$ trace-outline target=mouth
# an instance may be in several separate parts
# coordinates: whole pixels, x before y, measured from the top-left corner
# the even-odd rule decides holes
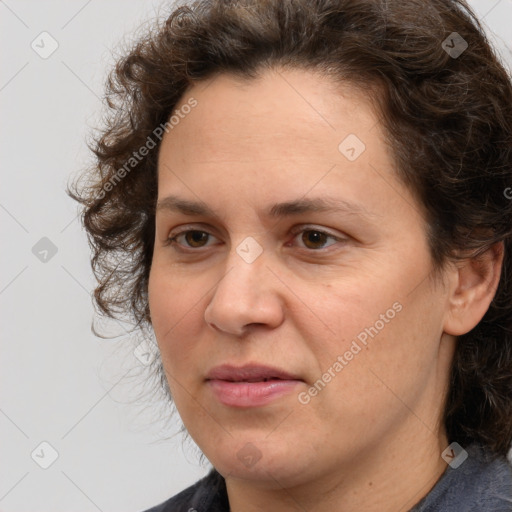
[[[278,381],[284,380],[288,381],[293,380],[303,380],[298,376],[281,369],[269,366],[256,364],[249,364],[244,366],[238,367],[228,364],[215,367],[208,373],[206,380],[220,380],[230,382],[266,382],[275,380]]]
[[[290,394],[297,385],[304,382],[300,377],[280,369],[261,365],[248,365],[241,367],[236,367],[229,365],[224,365],[213,368],[207,375],[206,382],[213,394],[222,405],[233,407],[261,407],[286,395]]]

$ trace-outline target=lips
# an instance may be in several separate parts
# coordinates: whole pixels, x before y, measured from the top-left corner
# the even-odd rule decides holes
[[[215,367],[207,374],[206,380],[221,380],[231,382],[264,382],[272,380],[296,380],[303,381],[298,376],[277,368],[264,365],[249,364],[241,367],[236,367],[228,364]]]
[[[207,374],[206,384],[218,401],[225,406],[238,408],[263,407],[292,393],[295,388],[305,381],[298,376],[277,368],[263,365],[250,364],[240,367],[229,365],[222,365],[214,368]]]

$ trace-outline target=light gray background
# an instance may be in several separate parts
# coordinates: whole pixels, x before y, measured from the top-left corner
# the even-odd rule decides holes
[[[89,248],[76,216],[76,204],[63,193],[67,181],[92,160],[84,142],[91,127],[99,125],[103,84],[115,50],[123,40],[129,40],[142,23],[166,12],[170,2],[133,0],[45,0],[0,0],[0,33],[2,52],[0,83],[2,185],[0,199],[2,237],[0,291],[2,326],[0,369],[0,512],[138,512],[168,498],[205,475],[209,466],[200,467],[191,442],[183,448],[180,435],[171,437],[178,427],[177,419],[170,427],[158,419],[169,415],[156,397],[148,402],[150,386],[142,386],[147,367],[133,355],[134,344],[125,335],[113,341],[97,339],[89,330],[93,312],[90,294],[94,283],[89,265]],[[509,68],[512,61],[512,0],[475,0],[471,2],[486,25]],[[57,254],[44,256],[44,244],[36,256],[31,249],[45,236],[57,247]],[[49,52],[52,42],[43,32],[47,31],[59,46],[48,58],[43,58],[30,46],[34,40],[39,52]],[[39,465],[51,462],[52,449],[40,444],[47,441],[59,456],[46,470]],[[123,325],[112,324],[107,329],[123,335]]]

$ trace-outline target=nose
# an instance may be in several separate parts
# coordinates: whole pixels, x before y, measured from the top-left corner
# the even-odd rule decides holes
[[[256,261],[249,263],[245,262],[235,251],[226,265],[228,269],[214,289],[212,298],[205,310],[204,316],[206,323],[215,329],[239,337],[245,334],[257,325],[273,328],[277,327],[284,321],[284,302],[279,291],[280,282],[269,269],[263,253]]]

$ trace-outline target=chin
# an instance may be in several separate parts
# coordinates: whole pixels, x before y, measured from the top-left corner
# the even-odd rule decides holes
[[[218,450],[208,458],[217,471],[225,478],[232,478],[250,481],[252,486],[270,489],[278,489],[299,485],[313,476],[305,474],[307,469],[311,470],[312,465],[297,460],[297,450],[281,441],[273,443],[268,440],[263,442],[253,443],[249,439],[245,440],[240,439],[236,443],[232,443],[221,451]]]

